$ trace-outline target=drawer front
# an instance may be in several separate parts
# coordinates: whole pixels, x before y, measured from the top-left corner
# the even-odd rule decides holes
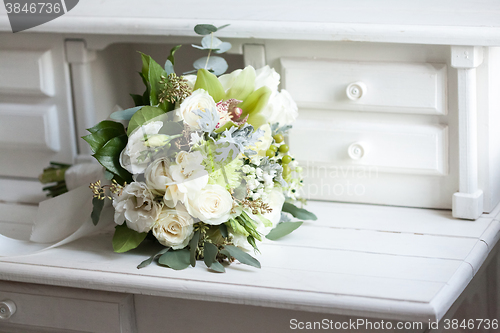
[[[296,58],[281,58],[281,62],[283,78],[283,87],[288,90],[299,106],[303,107],[336,110],[343,110],[443,115],[447,114],[446,88],[447,84],[447,69],[445,64],[413,63],[355,62],[330,60],[311,60]]]
[[[377,172],[410,174],[417,175],[448,175],[448,156],[447,151],[448,143],[447,126],[435,125],[414,125],[378,124],[358,122],[336,122],[302,119],[295,124],[291,132],[289,140],[294,152],[301,164],[307,167],[348,167],[356,167],[369,168]]]
[[[0,104],[0,145],[4,148],[22,149],[24,151],[34,150],[45,151],[49,153],[58,152],[60,148],[59,130],[57,112],[56,106],[52,105],[48,106],[42,105],[10,104]]]
[[[0,332],[3,326],[8,327],[31,327],[43,330],[102,333],[130,333],[135,332],[135,318],[133,304],[133,296],[129,295],[65,288],[13,283],[1,283],[0,288]]]
[[[46,51],[4,50],[0,51],[0,94],[34,95],[49,96],[54,96],[55,92],[53,71],[52,62],[52,54],[50,50]]]

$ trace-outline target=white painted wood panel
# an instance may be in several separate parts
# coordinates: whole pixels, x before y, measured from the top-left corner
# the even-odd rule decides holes
[[[415,125],[368,123],[353,117],[351,121],[327,121],[316,119],[309,119],[305,117],[296,123],[291,131],[289,140],[296,158],[301,164],[310,168],[317,168],[316,172],[350,172],[351,170],[337,170],[343,166],[352,167],[361,167],[361,170],[352,170],[354,173],[361,172],[376,173],[381,172],[432,175],[446,175],[448,171],[448,144],[447,127],[439,125]]]
[[[0,301],[8,300],[15,304],[16,310],[9,319],[0,319],[0,331],[3,324],[13,325],[18,324],[39,329],[58,330],[71,332],[108,333],[135,333],[135,317],[133,313],[133,295],[117,294],[76,289],[58,288],[38,285],[26,286],[14,283],[2,282],[0,286]]]
[[[381,112],[410,113],[417,113],[443,115],[447,113],[447,71],[446,64],[414,63],[356,62],[331,60],[288,58],[281,58],[282,76],[282,86],[289,91],[299,107],[316,108],[331,110],[347,110]]]
[[[58,152],[61,148],[58,117],[58,112],[55,105],[17,104],[6,104],[0,103],[0,144],[2,148],[15,149],[21,149],[25,151],[31,151],[36,150],[51,153]]]
[[[53,62],[51,50],[0,50],[0,94],[33,95],[50,96],[54,96],[55,92],[53,70]]]

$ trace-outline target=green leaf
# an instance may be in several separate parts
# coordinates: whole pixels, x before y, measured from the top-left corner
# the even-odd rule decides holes
[[[239,261],[243,264],[249,265],[254,267],[261,268],[260,262],[259,261],[235,246],[229,245],[225,245],[224,248],[228,251],[230,255]]]
[[[134,102],[135,107],[136,106],[140,106],[144,105],[143,100],[143,96],[141,95],[134,94],[130,94],[130,95],[132,98]]]
[[[175,73],[173,65],[171,61],[170,60],[166,60],[166,62],[164,68],[168,76],[169,75],[173,73]]]
[[[155,61],[149,56],[149,66],[148,79],[150,86],[150,105],[154,106],[159,103],[158,98],[158,94],[162,86],[159,82],[162,80],[162,76],[166,78],[168,75],[164,69]]]
[[[95,153],[105,145],[109,141],[115,137],[119,136],[124,134],[124,128],[119,129],[108,127],[110,128],[104,128],[90,134],[86,136],[82,137],[89,145],[93,153]]]
[[[207,267],[210,267],[215,261],[216,263],[216,258],[218,251],[218,250],[217,246],[211,243],[205,241],[204,246],[204,261]]]
[[[222,236],[223,237],[227,239],[228,237],[228,233],[227,226],[223,223],[219,225],[219,230]]]
[[[224,25],[223,25],[217,28],[219,30],[220,30],[230,25],[231,24],[226,24]]]
[[[282,211],[285,212],[292,214],[295,217],[302,220],[317,220],[317,218],[314,214],[310,212],[305,209],[296,207],[296,206],[290,203],[285,202],[283,205]]]
[[[170,251],[162,255],[159,259],[159,263],[167,266],[175,270],[181,270],[187,268],[190,264],[190,251],[186,249],[182,249],[180,250],[176,250]]]
[[[103,129],[107,129],[111,128],[124,131],[124,125],[118,122],[107,120],[103,120],[105,121],[102,121],[93,127],[88,129],[87,129],[90,133],[94,133],[98,131]]]
[[[177,50],[182,47],[182,45],[178,45],[174,47],[173,47],[170,52],[170,54],[167,59],[172,63],[173,66],[175,63],[174,55]]]
[[[254,237],[250,235],[250,236],[247,237],[247,240],[249,244],[253,247],[255,251],[259,251]]]
[[[209,24],[199,24],[194,27],[194,31],[198,34],[201,35],[208,35],[208,34],[216,32],[218,30],[217,27],[214,26]]]
[[[93,209],[91,214],[91,218],[94,225],[97,225],[99,221],[102,210],[104,206],[104,199],[102,200],[98,198],[94,197],[92,201]]]
[[[113,179],[115,175],[107,170],[105,168],[104,173],[104,175],[105,179],[110,180],[112,180]]]
[[[137,269],[140,269],[149,266],[153,261],[155,259],[159,256],[160,256],[164,254],[171,249],[168,247],[163,249],[157,253],[153,255],[149,258],[140,263],[137,267]]]
[[[130,120],[133,115],[140,109],[144,106],[137,106],[135,107],[124,110],[117,111],[112,113],[110,116],[111,119],[120,120]]]
[[[216,76],[205,69],[199,69],[197,75],[197,79],[193,90],[203,89],[209,93],[212,97],[216,103],[224,99],[225,97],[225,92],[222,85]]]
[[[125,134],[113,138],[110,140],[93,155],[97,159],[99,163],[103,166],[109,171],[117,175],[124,180],[131,183],[132,179],[131,174],[120,165],[119,158],[121,152],[126,146],[128,138]]]
[[[148,121],[154,118],[166,113],[165,111],[157,107],[148,106],[144,106],[134,114],[130,120],[127,131],[127,135],[130,136],[134,130],[141,126]]]
[[[115,232],[112,241],[113,248],[115,252],[120,253],[126,252],[135,248],[140,245],[147,235],[147,233],[138,233],[138,232],[128,228],[125,223],[122,225],[117,225],[115,228]]]
[[[248,65],[237,77],[231,88],[227,92],[226,98],[229,99],[233,98],[239,100],[244,100],[254,91],[255,85],[256,73],[254,68]]]
[[[252,115],[252,114],[257,113],[266,105],[272,92],[268,87],[264,86],[252,92],[243,102],[238,105],[243,111],[242,117],[248,114]]]
[[[189,243],[190,249],[190,263],[192,267],[195,267],[196,265],[196,251],[197,249],[200,236],[200,230],[197,230],[193,236]]]
[[[209,267],[212,271],[213,270],[220,273],[224,273],[225,271],[225,269],[223,265],[217,261],[216,261]]]
[[[276,240],[280,238],[289,234],[301,226],[303,224],[302,220],[297,222],[282,222],[280,223],[266,235],[266,238],[272,240]]]

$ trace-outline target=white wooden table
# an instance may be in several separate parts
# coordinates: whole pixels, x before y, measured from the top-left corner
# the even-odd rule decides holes
[[[112,292],[135,295],[135,312],[140,333],[165,324],[181,328],[192,313],[177,314],[175,318],[161,315],[162,306],[173,303],[188,308],[195,307],[233,312],[229,323],[251,318],[269,332],[289,331],[292,316],[313,316],[335,320],[350,318],[368,318],[372,320],[417,321],[427,323],[443,319],[481,267],[498,241],[500,224],[496,218],[498,209],[474,222],[453,219],[449,211],[319,202],[312,202],[307,206],[319,216],[317,221],[307,222],[294,233],[279,241],[263,243],[260,247],[262,254],[258,258],[263,266],[260,270],[240,264],[231,265],[225,274],[210,273],[201,261],[197,267],[179,271],[162,268],[155,264],[140,270],[135,268],[155,250],[147,247],[125,254],[112,253],[110,234],[102,234],[93,238],[85,238],[61,247],[33,255],[0,259],[0,280],[46,285]],[[225,303],[264,307],[276,318],[272,321],[258,311],[239,310]],[[6,291],[16,303],[16,287],[0,285],[0,300],[5,298]],[[17,226],[21,226],[28,216],[11,215],[10,220],[19,219]],[[476,301],[475,311],[484,318],[488,313],[478,313],[478,308],[490,306]],[[477,287],[472,286],[472,290],[462,295],[461,300],[477,293]],[[3,223],[3,228],[13,234],[12,224]],[[255,331],[256,326],[238,329],[238,332]],[[459,306],[458,302],[447,316],[451,318]],[[189,324],[199,329],[204,326],[197,322]],[[29,287],[23,287],[22,293],[32,293]],[[220,330],[221,323],[207,329]],[[26,214],[36,213],[33,206]],[[15,313],[10,320],[17,324]],[[102,301],[103,297],[98,297],[92,301]],[[59,289],[56,296],[62,296]]]

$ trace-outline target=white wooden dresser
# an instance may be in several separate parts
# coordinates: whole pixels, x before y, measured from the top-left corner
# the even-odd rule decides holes
[[[88,127],[105,118],[118,106],[125,108],[133,104],[127,93],[141,93],[138,50],[151,55],[161,63],[172,45],[186,44],[178,53],[179,68],[186,71],[199,54],[188,45],[199,41],[192,28],[198,23],[231,24],[216,35],[234,46],[228,57],[231,69],[248,64],[258,67],[268,64],[281,73],[281,87],[287,89],[299,105],[299,118],[288,140],[295,154],[305,168],[305,196],[313,200],[310,207],[320,218],[280,242],[262,245],[262,270],[258,271],[235,265],[224,275],[210,274],[203,267],[177,272],[152,266],[140,271],[134,268],[147,254],[146,248],[125,256],[112,253],[108,233],[28,257],[0,258],[0,300],[12,300],[4,305],[6,313],[17,311],[3,321],[0,302],[0,332],[136,332],[215,330],[226,329],[232,332],[278,332],[292,330],[290,319],[314,322],[326,318],[341,322],[362,318],[425,323],[412,331],[441,330],[446,319],[500,319],[497,251],[500,192],[500,33],[500,3],[496,1],[348,1],[255,1],[251,3],[217,0],[208,4],[200,2],[85,0],[64,16],[25,32],[12,34],[5,9],[0,6],[0,218],[2,231],[25,238],[39,201],[44,197],[36,178],[49,161],[76,163],[90,160],[90,150],[80,138]],[[440,320],[440,330],[429,325]]]

